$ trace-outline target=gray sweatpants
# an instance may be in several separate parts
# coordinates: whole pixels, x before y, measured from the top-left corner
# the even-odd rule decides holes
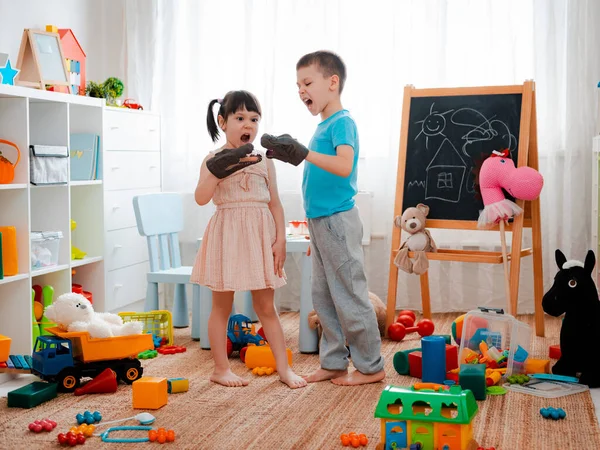
[[[364,267],[364,258],[362,246],[363,227],[356,207],[350,210],[325,217],[308,220],[311,243],[312,269],[312,295],[313,305],[322,326],[322,335],[320,343],[320,355],[321,367],[328,370],[345,370],[348,366],[348,350],[345,344],[347,339],[353,364],[358,371],[364,374],[371,374],[381,371],[384,366],[384,360],[381,354],[381,341],[374,309],[368,297],[368,290]]]

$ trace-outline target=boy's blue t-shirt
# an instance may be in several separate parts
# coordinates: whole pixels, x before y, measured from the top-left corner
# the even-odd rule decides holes
[[[359,143],[358,132],[355,122],[346,109],[337,112],[319,124],[309,144],[309,150],[328,155],[336,155],[336,148],[341,145],[350,145],[354,150],[354,158],[352,171],[350,175],[344,178],[326,171],[307,161],[305,163],[302,186],[305,211],[308,219],[323,217],[352,209],[355,204],[354,196],[357,192],[357,164],[359,153]]]

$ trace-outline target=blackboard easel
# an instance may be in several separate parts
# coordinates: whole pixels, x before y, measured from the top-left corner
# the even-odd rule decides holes
[[[410,193],[408,189],[422,189],[423,202],[431,207],[426,228],[478,230],[475,216],[476,196],[469,188],[475,185],[469,179],[471,166],[476,157],[464,147],[469,144],[482,157],[494,150],[494,139],[513,139],[515,163],[518,167],[527,165],[538,170],[537,128],[534,81],[527,81],[522,85],[458,88],[416,89],[412,86],[406,86],[404,92],[395,202],[394,217],[401,215],[405,208],[417,205],[405,203],[405,196],[415,202],[418,196]],[[517,307],[521,258],[532,254],[536,332],[537,336],[544,336],[544,315],[541,305],[543,291],[542,252],[540,206],[539,198],[531,202],[515,201],[525,211],[504,228],[512,233],[512,246],[507,260],[511,262],[510,273],[510,314],[517,315]],[[502,252],[476,251],[457,249],[438,249],[438,253],[427,253],[428,260],[504,264]],[[394,259],[401,242],[401,229],[394,226],[392,230],[392,243],[387,304],[387,328],[394,320],[397,294],[398,272]],[[428,274],[420,275],[421,292],[424,317],[431,318]],[[429,110],[418,118],[411,114],[411,108],[424,101],[431,104]],[[523,226],[532,228],[532,247],[522,249]],[[414,144],[418,138],[427,139],[426,146]],[[430,156],[415,159],[415,152]],[[417,122],[422,127],[417,135],[414,127]],[[504,132],[512,120],[514,129]],[[419,171],[414,166],[424,162]],[[437,110],[439,104],[445,106],[444,110]],[[465,143],[461,149],[458,140]],[[434,142],[429,150],[429,142]]]

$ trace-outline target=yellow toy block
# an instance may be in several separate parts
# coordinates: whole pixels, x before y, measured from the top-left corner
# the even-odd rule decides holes
[[[133,382],[132,386],[133,396],[133,409],[158,409],[167,404],[168,400],[168,392],[167,379],[162,377],[143,377]]]
[[[546,373],[550,373],[550,360],[539,359],[529,358],[525,361],[525,374]]]
[[[52,33],[58,33],[58,29],[57,26],[51,25],[46,25],[46,31]]]
[[[245,356],[245,364],[249,369],[253,369],[256,367],[271,367],[275,369],[276,365],[273,353],[269,345],[264,345],[258,346],[252,345],[248,347]],[[290,349],[286,349],[288,358],[288,364],[292,366],[292,353]]]
[[[4,362],[8,360],[9,358],[11,342],[11,338],[1,335],[0,336],[0,362]]]

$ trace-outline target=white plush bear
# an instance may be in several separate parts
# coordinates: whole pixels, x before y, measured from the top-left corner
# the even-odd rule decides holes
[[[58,327],[69,332],[87,331],[92,338],[105,338],[109,337],[141,334],[143,331],[143,326],[142,322],[136,321],[123,322],[122,318],[116,314],[95,312],[90,301],[81,294],[73,293],[67,293],[58,297],[56,301],[45,309],[45,314],[48,319],[56,323]]]

